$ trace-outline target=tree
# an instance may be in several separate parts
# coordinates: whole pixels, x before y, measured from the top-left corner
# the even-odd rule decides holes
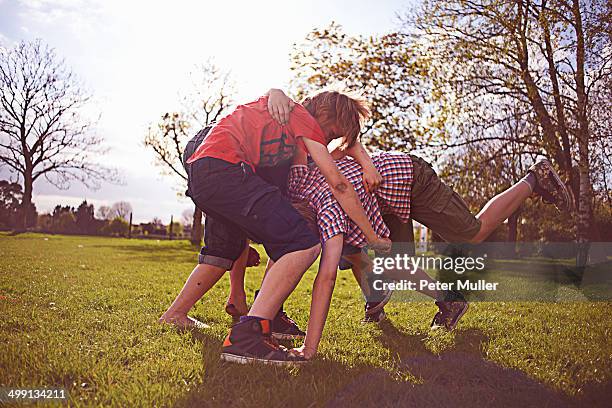
[[[65,206],[57,205],[54,209],[52,215],[52,232],[57,233],[62,233],[73,234],[78,232],[76,223],[76,219],[73,208],[69,206]]]
[[[23,193],[21,205],[24,210],[30,208],[34,182],[42,177],[60,189],[67,189],[71,182],[76,180],[90,187],[98,187],[101,180],[117,181],[116,172],[101,166],[94,160],[104,152],[101,146],[102,139],[91,132],[92,124],[79,114],[90,98],[82,89],[73,74],[57,56],[54,50],[42,44],[40,40],[28,43],[22,42],[12,49],[0,47],[0,164],[5,166],[23,180]],[[26,216],[24,212],[21,224],[23,229]]]
[[[110,211],[110,215],[112,219],[121,218],[127,221],[129,220],[130,215],[133,211],[131,204],[128,202],[121,201],[113,204]]]
[[[23,209],[20,203],[21,203],[23,195],[22,187],[17,183],[11,182],[4,180],[0,180],[0,226],[11,227],[18,225],[21,219],[23,213]],[[36,208],[32,202],[26,212],[26,226],[29,227],[35,226],[37,222],[37,215]]]
[[[14,219],[18,216],[22,192],[21,186],[17,183],[13,183],[5,180],[0,180],[0,225],[7,226],[12,225]]]
[[[502,107],[513,103],[519,107],[523,121],[534,123],[536,132],[519,140],[527,156],[538,150],[549,155],[566,177],[578,201],[577,239],[587,241],[592,210],[592,142],[602,137],[592,133],[592,103],[589,97],[598,84],[610,77],[612,58],[609,31],[609,10],[605,1],[551,0],[505,2],[504,1],[440,1],[425,1],[415,14],[407,18],[405,28],[430,58],[434,83],[439,84],[436,92],[454,100],[454,130],[459,137],[447,147],[465,146],[468,142],[499,141],[502,148],[508,138],[499,132],[498,124],[508,120]],[[505,153],[492,150],[499,156]]]
[[[91,234],[95,232],[96,226],[94,215],[94,206],[89,204],[84,200],[79,206],[75,212],[76,224],[77,228],[80,233],[87,234]]]
[[[445,135],[441,132],[447,107],[436,99],[435,104],[431,103],[431,84],[427,75],[427,59],[418,57],[409,37],[401,33],[391,33],[379,36],[352,36],[345,34],[340,25],[333,22],[330,26],[310,32],[303,43],[295,46],[291,53],[293,77],[291,83],[291,91],[299,100],[308,94],[326,87],[339,87],[362,91],[370,103],[371,117],[362,130],[362,135],[370,146],[383,149],[409,150],[422,149]]]
[[[113,211],[110,206],[104,206],[104,205],[99,207],[96,213],[97,218],[108,221],[112,220],[114,218]]]
[[[101,231],[106,234],[123,237],[127,236],[129,229],[129,225],[124,219],[120,217],[116,217],[108,224]]]
[[[187,175],[182,163],[183,149],[192,136],[193,130],[197,131],[213,123],[226,113],[233,102],[233,84],[228,73],[223,72],[211,62],[199,67],[192,76],[193,92],[183,98],[183,112],[169,112],[162,115],[158,123],[150,126],[143,143],[155,153],[155,164],[162,169],[162,174],[171,176],[180,182],[182,192],[186,191]],[[194,206],[191,242],[195,245],[200,245],[203,234],[202,221],[202,212]]]

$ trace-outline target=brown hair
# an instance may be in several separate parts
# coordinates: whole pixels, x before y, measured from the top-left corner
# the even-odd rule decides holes
[[[369,116],[370,112],[364,100],[356,95],[334,90],[325,90],[311,95],[305,98],[301,103],[308,111],[322,126],[330,127],[337,124],[342,133],[336,137],[344,136],[344,147],[352,147],[359,139],[362,124]]]
[[[305,220],[307,224],[309,229],[315,233],[318,237],[319,233],[317,223],[317,216],[315,212],[309,205],[308,201],[304,200],[300,201],[293,201],[292,199],[291,204],[296,210]]]

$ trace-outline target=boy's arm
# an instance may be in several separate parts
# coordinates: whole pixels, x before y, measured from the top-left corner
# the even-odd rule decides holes
[[[307,153],[301,149],[300,148],[296,149],[296,150],[292,160],[292,165],[307,165]]]
[[[307,359],[311,359],[316,353],[323,331],[330,305],[335,284],[338,265],[340,260],[343,246],[343,239],[344,235],[340,234],[329,239],[324,243],[318,272],[313,287],[312,297],[307,332],[302,352]]]
[[[331,151],[330,153],[333,159],[335,160],[339,160],[343,158],[347,155],[347,151],[346,150],[341,148],[342,147],[338,147]]]
[[[338,169],[332,157],[325,146],[315,141],[305,138],[301,138],[315,163],[320,170],[329,185],[334,196],[342,208],[361,230],[364,234],[368,242],[368,245],[373,249],[379,249],[383,252],[389,251],[391,246],[391,241],[385,238],[381,238],[377,236],[365,212],[353,187]]]
[[[382,177],[374,165],[371,158],[361,143],[356,143],[352,147],[348,148],[343,153],[352,157],[361,165],[363,172],[363,180],[364,186],[367,192],[371,192],[375,191],[383,180]]]

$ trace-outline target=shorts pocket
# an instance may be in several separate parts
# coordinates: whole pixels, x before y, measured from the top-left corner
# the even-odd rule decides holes
[[[469,209],[469,208],[461,196],[453,191],[452,195],[445,208],[440,212],[441,220],[444,220],[441,224],[441,235],[444,235],[443,232],[449,232],[453,234],[453,238],[457,239],[457,235],[461,236],[461,241],[464,241],[463,235],[468,231],[474,228],[475,222],[475,218]]]
[[[258,230],[253,231],[258,237],[261,242],[280,243],[290,241],[301,220],[301,216],[294,210],[292,206],[283,199],[279,192],[272,191],[262,195],[253,203],[249,211],[248,216],[254,226]]]

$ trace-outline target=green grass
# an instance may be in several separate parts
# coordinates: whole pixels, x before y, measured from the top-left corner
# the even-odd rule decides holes
[[[349,272],[340,273],[318,360],[304,367],[291,369],[233,365],[219,362],[220,346],[231,320],[222,310],[228,291],[227,276],[197,304],[191,315],[211,325],[207,332],[180,334],[157,323],[157,319],[174,298],[194,265],[197,250],[185,243],[33,234],[10,236],[0,234],[0,385],[14,387],[67,387],[72,405],[155,406],[313,406],[380,406],[395,405],[434,406],[605,406],[610,396],[612,373],[612,332],[611,303],[549,303],[521,302],[474,303],[454,333],[429,333],[429,324],[436,309],[432,302],[393,303],[388,308],[389,320],[380,327],[360,324],[363,302]],[[286,303],[286,309],[303,328],[306,324],[314,270],[310,270]],[[253,294],[262,276],[263,266],[247,271],[247,293]]]

